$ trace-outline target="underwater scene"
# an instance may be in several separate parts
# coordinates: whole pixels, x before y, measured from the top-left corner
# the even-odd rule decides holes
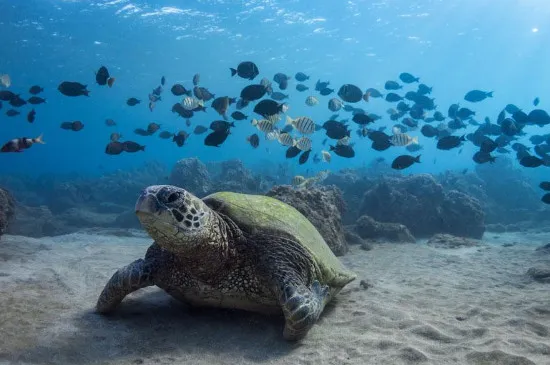
[[[550,3],[546,0],[344,0],[340,1],[266,0],[0,0],[0,248],[0,364],[389,364],[550,365],[550,26]]]

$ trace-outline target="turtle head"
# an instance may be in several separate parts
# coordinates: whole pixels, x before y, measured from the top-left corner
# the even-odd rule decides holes
[[[143,227],[160,246],[174,253],[191,253],[204,244],[215,245],[212,235],[212,231],[216,232],[217,222],[216,215],[203,201],[182,188],[167,185],[150,186],[143,190],[135,205],[135,211]]]

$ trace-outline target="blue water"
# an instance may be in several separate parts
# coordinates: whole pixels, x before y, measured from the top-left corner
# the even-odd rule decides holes
[[[250,167],[266,161],[285,162],[284,147],[261,138],[260,148],[253,150],[244,139],[256,131],[248,122],[239,122],[222,148],[205,147],[202,136],[192,135],[183,148],[157,136],[141,137],[133,134],[133,130],[154,121],[169,131],[185,130],[189,132],[198,124],[207,125],[219,117],[213,110],[195,115],[192,127],[186,127],[183,119],[170,111],[172,104],[182,99],[171,95],[169,88],[177,81],[190,88],[193,74],[201,73],[201,84],[219,96],[238,96],[241,89],[251,82],[230,75],[229,69],[246,60],[254,61],[261,71],[257,81],[281,71],[292,76],[299,70],[312,76],[306,84],[313,90],[316,79],[328,80],[336,90],[344,83],[353,83],[363,88],[374,87],[382,90],[386,80],[397,80],[400,72],[411,72],[431,87],[439,109],[445,114],[449,105],[456,102],[475,110],[479,121],[488,115],[493,121],[508,102],[530,111],[534,97],[541,97],[541,109],[550,106],[549,29],[550,6],[546,0],[509,0],[415,1],[402,0],[368,1],[156,1],[1,0],[0,5],[0,73],[8,73],[12,79],[10,90],[29,98],[28,88],[35,84],[42,86],[48,103],[34,107],[38,114],[33,125],[25,120],[31,105],[20,108],[21,115],[10,119],[4,114],[9,107],[5,101],[0,114],[0,135],[2,142],[22,136],[35,137],[43,133],[47,145],[37,145],[20,154],[0,154],[0,173],[62,173],[75,172],[92,175],[139,166],[148,161],[159,161],[169,166],[183,157],[198,156],[204,161],[216,161],[239,157]],[[435,140],[426,138],[417,131],[410,134],[420,136],[423,163],[412,166],[406,173],[432,172],[475,167],[471,157],[476,149],[470,142],[462,150],[436,151]],[[312,109],[303,103],[309,92],[299,93],[294,88],[297,82],[292,79],[288,88],[291,117],[306,115],[322,124],[332,113],[326,107],[328,100],[337,95],[319,96],[320,104]],[[351,160],[333,155],[330,170],[361,166],[381,156],[389,161],[406,150],[397,147],[381,153],[372,150],[368,141],[355,138],[357,156]],[[144,153],[109,156],[103,152],[113,130],[147,147]],[[76,81],[89,85],[90,97],[69,98],[56,91],[61,81]],[[361,102],[356,105],[383,116],[374,126],[393,126],[386,113],[390,104],[380,98],[367,103]],[[162,100],[151,113],[147,106],[147,96],[159,83],[162,75],[167,80]],[[463,100],[464,94],[471,89],[494,90],[494,97],[474,105]],[[112,89],[95,84],[94,72],[103,64],[117,80]],[[60,129],[61,122],[81,119],[86,128],[77,133]],[[328,165],[309,162],[301,167],[296,159],[289,162],[298,172],[325,169]],[[321,145],[325,133],[319,132],[314,138],[314,152],[329,148]],[[550,132],[547,127],[526,127],[527,134]],[[128,97],[136,97],[143,102],[134,108],[125,104]],[[119,126],[111,129],[103,123],[106,118],[113,118]],[[243,111],[252,118],[253,113],[250,107]],[[352,116],[342,111],[341,118]]]

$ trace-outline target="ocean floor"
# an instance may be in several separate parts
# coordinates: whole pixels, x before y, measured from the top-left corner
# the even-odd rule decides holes
[[[115,315],[104,317],[94,313],[93,307],[104,285],[116,269],[143,256],[151,240],[138,231],[90,231],[38,240],[19,236],[2,236],[0,245],[0,364],[259,364],[458,364],[499,365],[550,364],[550,284],[537,283],[524,274],[535,264],[549,264],[550,255],[541,255],[535,248],[550,241],[549,234],[487,234],[483,246],[457,249],[433,248],[422,243],[401,245],[375,245],[372,251],[364,251],[355,246],[342,259],[359,277],[341,292],[303,342],[296,344],[288,343],[282,339],[283,318],[228,310],[187,308],[156,288],[149,288],[127,297]],[[506,243],[515,243],[512,247],[502,247]]]

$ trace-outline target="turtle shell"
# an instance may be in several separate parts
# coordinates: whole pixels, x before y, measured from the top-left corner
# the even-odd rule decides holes
[[[307,249],[317,264],[320,276],[319,281],[334,288],[341,288],[356,278],[355,274],[347,270],[333,253],[321,235],[309,220],[297,210],[291,206],[276,199],[267,196],[242,194],[230,192],[217,192],[202,199],[210,208],[231,218],[243,231],[251,233],[267,233],[275,236],[280,231],[281,236],[290,237]],[[272,244],[277,244],[275,239]]]

